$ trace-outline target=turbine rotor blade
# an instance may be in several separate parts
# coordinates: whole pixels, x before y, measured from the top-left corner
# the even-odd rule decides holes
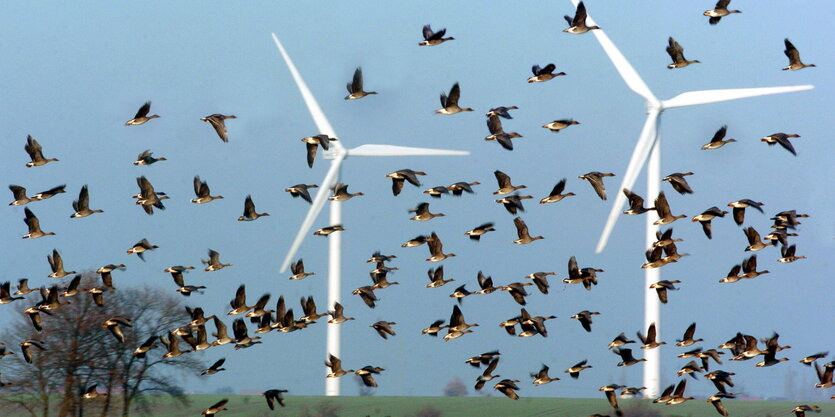
[[[290,72],[297,85],[314,122],[320,133],[325,134],[331,137],[337,137],[336,133],[312,93],[303,79],[275,33],[272,33],[272,37]],[[337,149],[342,148],[341,142],[332,142],[331,146]]]
[[[639,138],[637,142],[620,186],[617,190],[614,202],[603,231],[595,251],[598,253],[602,252],[606,245],[617,220],[621,213],[622,208],[626,200],[625,196],[621,191],[624,187],[631,190],[657,138],[658,120],[661,111],[657,109],[651,109],[646,120]],[[654,196],[647,196],[648,201],[654,200]]]
[[[348,156],[465,156],[471,153],[468,151],[464,151],[424,148],[399,146],[395,145],[366,144],[347,151]]]
[[[691,91],[680,94],[670,99],[662,101],[663,108],[672,108],[726,101],[744,98],[809,90],[815,87],[811,85],[802,85],[798,86],[769,87],[761,88],[750,88],[709,90]]]
[[[590,30],[594,35],[622,78],[629,88],[646,99],[653,106],[657,106],[660,102],[653,94],[649,88],[625,57],[608,37],[603,30]],[[591,17],[587,15],[586,22],[588,26],[597,25]],[[576,8],[580,0],[571,0]]]
[[[319,189],[305,218],[281,266],[279,272],[284,274],[303,241],[309,232],[316,218],[323,208],[331,189],[336,183],[340,167],[344,157],[339,157],[332,160],[331,165],[324,178],[319,185]]]

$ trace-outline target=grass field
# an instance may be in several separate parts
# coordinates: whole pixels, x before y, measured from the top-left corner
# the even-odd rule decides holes
[[[502,397],[351,397],[330,398],[315,396],[286,396],[286,407],[271,412],[261,396],[231,395],[189,395],[190,405],[184,406],[166,397],[154,398],[150,413],[154,417],[200,416],[200,411],[223,398],[229,398],[228,411],[218,414],[218,417],[254,417],[267,416],[300,417],[519,417],[584,417],[596,413],[615,416],[605,399],[533,398],[522,398],[515,402]],[[621,408],[626,412],[624,417],[714,417],[719,415],[711,405],[702,400],[693,400],[677,406],[656,405],[644,400],[620,400]],[[752,402],[730,400],[725,403],[731,417],[766,417],[793,416],[791,409],[800,403],[763,401]],[[820,401],[821,413],[808,415],[812,417],[835,417],[835,403]],[[21,417],[27,414],[4,411],[2,417]],[[92,406],[85,415],[97,417],[96,407]],[[428,413],[429,406],[441,413]],[[138,411],[131,414],[138,417]]]

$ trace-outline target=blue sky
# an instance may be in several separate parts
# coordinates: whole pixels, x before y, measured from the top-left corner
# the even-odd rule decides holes
[[[348,367],[383,366],[377,395],[440,395],[443,385],[457,375],[470,385],[478,373],[463,362],[467,357],[498,348],[504,353],[499,374],[523,380],[522,396],[598,396],[597,387],[611,383],[641,385],[641,365],[622,370],[605,346],[617,333],[642,331],[644,218],[622,216],[604,253],[593,253],[611,202],[603,202],[577,176],[593,170],[618,174],[605,182],[613,197],[645,117],[643,101],[625,86],[592,35],[568,36],[561,15],[574,13],[568,1],[541,3],[380,4],[376,2],[251,2],[246,7],[218,2],[150,2],[140,8],[114,3],[88,7],[51,3],[8,6],[0,30],[3,145],[0,167],[3,183],[24,185],[32,194],[66,182],[68,193],[30,206],[53,236],[24,242],[23,207],[8,207],[0,218],[5,282],[28,276],[32,285],[49,285],[46,255],[58,247],[69,269],[86,270],[110,263],[127,263],[128,271],[116,275],[117,284],[175,288],[164,268],[176,264],[198,266],[210,247],[235,266],[216,273],[192,272],[186,280],[210,288],[187,301],[223,315],[238,285],[245,282],[249,297],[283,294],[293,307],[301,296],[312,295],[325,310],[327,240],[309,237],[299,253],[316,276],[294,283],[276,271],[309,205],[282,192],[289,184],[321,182],[328,164],[320,160],[309,170],[300,138],[318,133],[269,35],[278,33],[346,147],[375,143],[470,150],[471,157],[347,159],[342,180],[367,195],[344,203],[343,298],[347,314],[358,319],[343,326],[343,360]],[[759,252],[759,265],[773,273],[752,281],[725,285],[716,282],[746,257],[744,233],[728,218],[716,221],[711,242],[687,218],[673,224],[687,258],[661,269],[663,278],[684,281],[662,310],[661,338],[671,344],[693,320],[708,349],[742,331],[762,338],[779,331],[791,362],[757,370],[750,361],[723,365],[751,395],[782,396],[788,372],[814,395],[814,372],[796,363],[798,358],[833,347],[835,322],[831,310],[834,220],[832,190],[833,32],[829,30],[835,6],[825,1],[806,2],[789,16],[778,2],[733,2],[742,11],[711,27],[701,13],[714,3],[656,4],[646,12],[625,4],[589,0],[586,7],[660,99],[688,90],[814,84],[816,90],[668,111],[662,119],[662,173],[693,171],[693,195],[680,196],[663,184],[674,213],[694,214],[744,197],[764,202],[767,215],[792,208],[808,214],[793,241],[808,259],[782,266],[774,247]],[[519,307],[504,293],[467,298],[462,308],[468,320],[482,324],[474,334],[446,343],[418,333],[433,320],[450,317],[452,285],[426,290],[427,248],[399,248],[406,239],[436,231],[456,257],[443,263],[448,275],[472,289],[479,269],[504,285],[535,271],[557,271],[550,295],[531,295],[527,309],[534,314],[559,316],[548,323],[550,337],[522,339],[508,337],[496,324],[519,313]],[[302,332],[267,335],[265,344],[242,352],[215,348],[202,354],[207,362],[225,355],[227,372],[208,378],[182,380],[189,390],[289,388],[293,394],[322,394],[325,327],[321,323]],[[512,217],[493,201],[496,168],[507,173],[538,200],[562,177],[577,196],[545,207],[530,199],[522,218],[543,241],[516,247]],[[370,310],[349,290],[368,283],[366,258],[375,250],[397,255],[397,286],[381,291],[378,308]],[[426,200],[421,190],[458,181],[480,181],[476,195],[430,201],[432,210],[447,214],[428,223],[410,222],[407,210]],[[485,111],[499,105],[520,107],[503,127],[523,134],[512,153],[486,141]],[[166,211],[147,217],[130,199],[142,174],[171,196]],[[586,357],[594,367],[576,381],[568,378],[535,390],[526,377],[545,363],[558,373]],[[559,283],[573,254],[582,265],[606,269],[592,292]],[[449,116],[435,115],[439,93],[460,82],[461,104],[477,111]],[[392,197],[387,173],[403,168],[425,171],[420,190],[408,185],[400,196]],[[70,221],[71,204],[82,184],[89,184],[92,206],[106,213]],[[35,136],[57,163],[26,169],[25,135]],[[703,63],[670,72],[665,48],[668,35],[679,40],[687,57]],[[363,66],[366,88],[380,94],[348,103],[344,86],[357,66]],[[819,67],[786,73],[782,39],[789,37],[806,61]],[[200,175],[223,200],[200,206],[191,204],[193,175]],[[545,83],[528,85],[531,65],[552,63],[569,75]],[[457,39],[433,48],[418,47],[422,25],[429,23]],[[774,132],[798,133],[796,156],[758,140]],[[222,143],[201,117],[214,113],[238,115],[227,123],[230,143]],[[147,99],[161,117],[137,128],[122,126]],[[270,216],[251,223],[237,223],[247,193]],[[715,151],[698,150],[725,123],[737,142]],[[662,350],[662,384],[674,382],[680,348]],[[143,237],[160,246],[144,263],[124,251]],[[600,311],[590,335],[567,317],[583,309]],[[488,220],[496,223],[497,231],[474,244],[462,233]],[[383,341],[367,326],[380,319],[397,322],[397,336]],[[147,168],[130,165],[144,148],[169,160]],[[562,117],[583,122],[555,135],[539,126]],[[771,217],[753,211],[745,222],[765,234]],[[701,378],[687,392],[711,395],[713,386]],[[0,315],[17,314],[20,305],[0,305]],[[345,379],[342,392],[356,394],[355,382]],[[643,175],[634,190],[646,197]]]

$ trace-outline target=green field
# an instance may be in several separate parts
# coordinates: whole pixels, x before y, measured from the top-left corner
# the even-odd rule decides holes
[[[330,398],[315,396],[286,396],[286,407],[271,412],[261,396],[230,395],[189,395],[190,405],[185,406],[166,397],[152,398],[151,415],[157,417],[199,416],[202,410],[223,398],[229,398],[228,411],[218,414],[218,417],[241,416],[245,417],[266,416],[299,417],[466,417],[583,417],[596,413],[615,416],[607,402],[602,399],[524,398],[514,401],[501,397],[351,397]],[[620,400],[621,407],[625,412],[625,417],[712,417],[719,416],[711,405],[702,400],[694,400],[678,406],[655,405],[645,400]],[[755,402],[730,400],[725,402],[731,417],[761,417],[794,416],[790,409],[801,403],[762,401]],[[806,414],[812,417],[835,417],[835,405],[831,402],[819,402],[822,413]],[[98,416],[97,407],[90,403],[86,416]],[[22,417],[28,414],[4,411],[3,417]],[[441,413],[430,413],[429,406]],[[140,416],[135,411],[132,416]]]

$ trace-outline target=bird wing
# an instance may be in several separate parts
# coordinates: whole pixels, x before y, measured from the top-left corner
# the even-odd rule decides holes
[[[244,211],[244,217],[250,218],[255,216],[255,206],[251,196],[248,195],[245,200]]]
[[[89,194],[87,185],[85,185],[81,188],[77,202],[77,208],[75,202],[73,205],[77,212],[81,209],[85,209],[89,208]]]
[[[312,168],[315,158],[317,152],[318,146],[317,144],[306,143],[307,157],[307,162],[310,168]]]
[[[572,26],[577,26],[585,23],[587,16],[587,12],[583,2],[580,2],[576,9],[575,15],[571,23]]]
[[[137,112],[134,118],[139,118],[146,117],[150,111],[151,103],[152,102],[148,101],[141,106]]]
[[[490,133],[495,135],[498,134],[503,133],[503,128],[500,120],[498,116],[494,115],[488,118],[487,122],[487,126]]]
[[[350,91],[351,93],[363,91],[363,79],[361,67],[358,67],[355,71],[352,82]]]
[[[430,25],[424,25],[422,31],[423,36],[425,40],[431,40],[429,39],[433,37],[433,32],[431,29]]]
[[[228,142],[228,133],[225,124],[225,119],[221,116],[216,116],[212,115],[212,116],[207,117],[207,121],[212,125],[219,137],[223,142]]]
[[[553,188],[549,196],[553,196],[561,194],[564,190],[566,182],[566,178],[564,178],[558,182]]]
[[[512,186],[511,185],[511,178],[506,174],[501,171],[496,170],[494,174],[497,180],[499,188],[503,188]]]
[[[460,87],[458,83],[455,83],[452,87],[447,98],[447,107],[455,105],[457,105],[460,97]]]
[[[521,239],[522,239],[528,236],[528,229],[525,223],[520,217],[516,217],[515,219],[514,217],[514,223],[516,227],[517,231],[517,236]]]
[[[659,193],[659,194],[655,201],[654,205],[656,209],[657,213],[660,218],[666,217],[670,215],[670,209],[665,195],[663,191]]]
[[[788,58],[791,64],[796,63],[800,61],[799,52],[791,42],[786,38],[784,41],[786,50],[784,52]]]
[[[719,142],[726,136],[727,129],[727,125],[724,126],[722,126],[719,130],[718,129],[711,140],[712,143]]]

